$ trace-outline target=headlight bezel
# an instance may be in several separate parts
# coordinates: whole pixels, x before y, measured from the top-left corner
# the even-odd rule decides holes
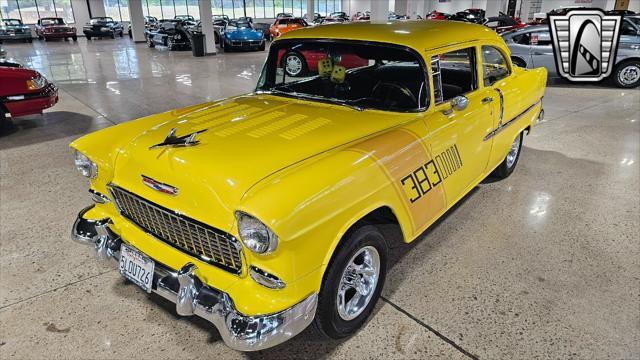
[[[89,179],[93,179],[97,177],[98,172],[98,168],[96,163],[91,160],[88,156],[77,150],[75,150],[74,155],[74,163],[77,169],[81,175]]]
[[[267,255],[272,253],[278,248],[278,236],[264,223],[254,216],[242,211],[237,211],[235,212],[238,234],[243,245],[253,253],[259,255]],[[264,239],[259,239],[259,235],[266,236],[266,243]]]

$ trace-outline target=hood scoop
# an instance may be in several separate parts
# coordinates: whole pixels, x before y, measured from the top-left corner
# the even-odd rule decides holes
[[[160,143],[150,146],[149,150],[156,148],[168,146],[180,147],[193,146],[199,144],[199,141],[194,138],[199,134],[203,132],[207,130],[207,129],[200,130],[180,137],[176,136],[176,128],[172,128],[169,132],[164,141]]]

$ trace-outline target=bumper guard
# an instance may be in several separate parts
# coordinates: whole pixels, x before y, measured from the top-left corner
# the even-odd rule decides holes
[[[206,285],[193,273],[198,269],[195,264],[187,263],[177,272],[156,261],[152,290],[151,291],[176,304],[176,312],[182,316],[196,315],[212,323],[218,330],[225,344],[231,348],[241,351],[257,351],[277,345],[293,337],[305,329],[313,320],[317,304],[317,294],[313,294],[291,308],[270,315],[246,316],[236,310],[229,295]],[[122,239],[109,229],[110,219],[94,220],[83,218],[84,214],[93,208],[93,205],[82,210],[74,223],[71,238],[77,242],[95,247],[97,258],[108,263],[110,259],[119,262]]]

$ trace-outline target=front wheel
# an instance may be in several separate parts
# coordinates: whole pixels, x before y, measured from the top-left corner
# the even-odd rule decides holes
[[[357,229],[347,236],[337,248],[324,277],[319,296],[314,325],[320,332],[330,338],[337,339],[352,335],[365,323],[379,298],[386,277],[387,257],[388,250],[384,237],[378,228],[372,225],[366,225]]]
[[[501,179],[507,178],[514,170],[518,162],[521,151],[523,136],[522,132],[517,135],[512,144],[507,155],[502,163],[496,168],[492,174],[493,175],[498,178]]]
[[[614,75],[614,80],[617,86],[623,88],[634,88],[640,86],[640,61],[636,60],[630,60],[621,63],[617,66]]]

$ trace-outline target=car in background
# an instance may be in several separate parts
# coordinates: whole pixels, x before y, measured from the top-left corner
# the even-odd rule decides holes
[[[501,14],[500,16],[496,17],[490,17],[482,24],[492,29],[498,33],[501,33],[522,28],[526,26],[521,20],[505,14]]]
[[[73,41],[77,41],[77,37],[76,28],[67,24],[63,18],[55,17],[47,17],[38,19],[35,28],[36,34],[39,39],[47,41],[51,39],[72,39]]]
[[[176,20],[180,20],[182,21],[184,25],[196,25],[197,21],[193,16],[189,15],[177,15],[173,17]]]
[[[333,12],[328,15],[329,18],[338,19],[342,19],[344,23],[345,22],[349,21],[349,16],[344,12]]]
[[[83,26],[83,32],[88,41],[94,38],[98,38],[109,37],[113,39],[117,36],[124,37],[124,28],[122,24],[114,20],[110,17],[93,17],[87,24]]]
[[[370,18],[370,11],[366,11],[362,12],[361,11],[357,11],[351,18],[351,21],[357,21],[362,18],[365,17]]]
[[[7,54],[6,50],[2,47],[2,44],[0,44],[0,59],[5,59]]]
[[[320,24],[320,23],[325,17],[323,16],[319,13],[314,13],[313,16],[313,24],[318,25],[316,24]],[[307,19],[307,14],[305,14],[304,18]]]
[[[257,30],[262,32],[265,39],[266,40],[271,40],[271,35],[270,28],[271,24],[269,23],[252,23],[254,30]]]
[[[286,17],[282,18],[277,18],[270,28],[271,38],[274,39],[287,32],[302,28],[309,26],[307,22],[301,18]]]
[[[20,40],[24,42],[32,42],[32,35],[31,28],[23,23],[20,19],[4,19],[0,21],[0,44],[4,41]]]
[[[433,11],[432,11],[426,15],[426,19],[433,20],[447,20],[451,15],[446,13],[440,12],[435,10]]]
[[[156,24],[158,23],[158,19],[156,17],[150,16],[144,16],[145,28],[146,29],[155,29]],[[131,23],[129,23],[128,28],[128,35],[131,39],[132,37],[132,32]]]
[[[252,23],[247,21],[231,20],[225,27],[221,33],[221,47],[224,51],[243,50],[257,50],[264,51],[266,44],[263,31],[254,29]]]
[[[389,20],[405,20],[409,19],[409,16],[405,15],[401,15],[394,12],[389,12],[388,19]]]
[[[533,25],[518,30],[505,33],[502,36],[511,52],[512,63],[517,66],[527,68],[545,67],[550,77],[558,78],[554,53],[548,25]],[[624,17],[614,67],[610,78],[618,87],[633,88],[640,86],[640,24],[632,19]]]
[[[633,15],[637,15],[637,13],[633,11],[629,10],[608,10],[610,11],[605,11],[605,14],[610,15],[619,15],[626,16]]]
[[[276,19],[288,18],[292,18],[294,17],[293,14],[289,13],[279,13],[276,15]]]
[[[458,12],[452,15],[448,20],[468,22],[479,24],[483,24],[485,21],[485,14],[486,14],[485,10],[481,9],[474,8],[470,8],[463,11]]]
[[[58,101],[58,89],[37,71],[25,68],[19,64],[11,62],[0,62],[0,100],[0,127],[4,128],[4,124],[7,120],[6,114],[15,117],[42,113],[42,111],[55,105]]]
[[[320,25],[335,24],[339,24],[347,22],[342,18],[336,18],[326,17],[318,24]]]
[[[294,50],[287,51],[281,50],[278,54],[278,62],[282,67],[285,73],[289,76],[294,77],[298,77],[318,74],[319,70],[319,62],[328,58],[326,52],[320,49],[313,49],[301,47]],[[347,69],[357,68],[369,65],[368,60],[360,57],[352,53],[346,53],[338,57],[330,58],[332,66],[341,66]]]
[[[160,19],[161,26],[156,30],[149,30],[145,31],[145,35],[148,47],[153,48],[156,46],[161,46],[166,47],[170,50],[190,49],[191,45],[190,36],[182,21],[175,19]]]

